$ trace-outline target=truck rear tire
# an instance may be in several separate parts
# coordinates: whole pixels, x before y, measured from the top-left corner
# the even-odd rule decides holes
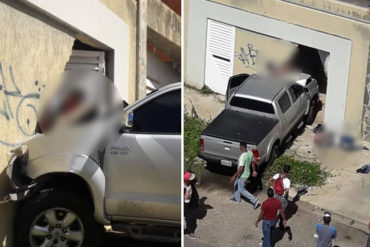
[[[16,246],[28,247],[49,246],[75,246],[81,247],[102,246],[102,242],[104,229],[102,225],[98,224],[95,220],[93,214],[93,207],[83,196],[64,191],[58,191],[50,189],[39,193],[23,202],[16,216],[14,233]]]

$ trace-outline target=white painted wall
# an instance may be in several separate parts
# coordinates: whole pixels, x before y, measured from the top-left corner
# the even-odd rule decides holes
[[[114,82],[120,93],[123,99],[127,100],[129,92],[129,34],[129,26],[98,0],[80,0],[76,1],[64,0],[20,0],[23,2],[43,13],[47,14],[58,22],[68,25],[73,29],[101,43],[114,50]]]
[[[186,44],[185,50],[187,59],[186,62],[185,81],[191,85],[201,88],[204,84],[205,74],[206,39],[207,21],[208,18],[219,21],[242,28],[274,37],[326,51],[330,53],[330,62],[328,66],[328,82],[326,99],[325,118],[325,122],[329,125],[336,125],[345,119],[345,112],[347,95],[351,47],[351,41],[346,39],[299,26],[280,21],[208,1],[204,0],[189,0],[188,9],[187,27],[188,33],[185,44]]]

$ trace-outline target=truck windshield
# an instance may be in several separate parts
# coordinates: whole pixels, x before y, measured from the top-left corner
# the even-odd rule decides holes
[[[265,102],[252,99],[251,99],[240,97],[235,96],[231,99],[230,104],[232,106],[242,108],[255,111],[262,112],[270,114],[274,114],[275,113],[274,110],[273,105],[270,103]]]

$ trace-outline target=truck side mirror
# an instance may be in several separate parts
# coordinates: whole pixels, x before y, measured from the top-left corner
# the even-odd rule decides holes
[[[120,128],[119,133],[123,133],[127,131],[128,130],[130,130],[133,126],[134,115],[133,111],[128,111],[130,112],[124,112],[123,121],[123,122]]]

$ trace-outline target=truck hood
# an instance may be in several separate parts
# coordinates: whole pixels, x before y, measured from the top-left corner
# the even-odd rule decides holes
[[[240,142],[245,142],[249,144],[258,145],[267,135],[274,128],[278,121],[277,119],[264,117],[248,113],[225,109],[203,130],[202,135],[210,136],[222,139]]]

